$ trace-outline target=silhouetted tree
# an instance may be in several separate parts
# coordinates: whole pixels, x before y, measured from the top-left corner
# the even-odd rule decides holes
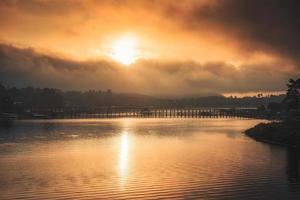
[[[257,110],[260,112],[265,112],[266,110],[265,106],[263,104],[259,106],[258,105]]]
[[[293,114],[299,114],[300,112],[300,79],[294,80],[295,79],[290,79],[288,84],[287,85],[288,89],[287,90],[286,98],[283,101],[284,105],[285,104],[287,111]]]
[[[274,102],[270,102],[267,107],[267,108],[270,112],[274,114],[278,112],[282,111],[282,104],[280,103]]]
[[[0,86],[0,112],[9,112],[11,111],[13,107],[13,103],[12,99],[7,90],[1,83]]]

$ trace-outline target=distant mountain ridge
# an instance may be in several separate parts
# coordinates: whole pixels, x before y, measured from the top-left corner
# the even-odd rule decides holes
[[[79,91],[63,91],[52,88],[36,88],[30,87],[22,88],[10,87],[10,88],[0,85],[0,97],[1,103],[0,107],[2,112],[22,111],[29,109],[47,109],[73,107],[91,108],[90,109],[101,107],[111,107],[115,106],[120,107],[124,106],[131,107],[200,107],[225,107],[229,108],[242,107],[257,107],[262,105],[266,106],[271,102],[281,102],[285,95],[256,96],[248,97],[226,97],[222,96],[190,97],[167,98],[157,97],[134,93],[115,93],[110,90],[104,91],[99,90]]]

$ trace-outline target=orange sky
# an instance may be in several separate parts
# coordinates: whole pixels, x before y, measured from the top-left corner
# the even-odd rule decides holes
[[[297,3],[292,7],[283,7],[279,0],[269,1],[269,6],[265,6],[258,1],[216,0],[190,0],[186,1],[164,0],[104,0],[100,1],[94,0],[81,1],[77,0],[30,0],[26,1],[10,0],[2,0],[0,4],[0,41],[2,45],[0,61],[3,81],[18,85],[38,84],[42,86],[57,87],[64,89],[110,88],[122,92],[140,92],[148,94],[190,94],[213,93],[235,93],[269,91],[281,91],[285,89],[285,83],[289,77],[299,76],[298,60],[296,56],[300,48],[294,43],[299,41],[294,33],[300,32],[293,21],[294,14],[299,7]],[[137,39],[138,60],[127,68],[122,69],[122,64],[111,57],[114,42],[127,35]],[[82,84],[74,83],[77,75],[69,72],[68,80],[63,80],[66,63],[70,69],[84,70],[85,78],[81,80]],[[40,59],[43,54],[45,59],[61,59],[64,63],[48,61],[34,67],[34,60]],[[50,76],[44,82],[35,76],[45,75],[44,69]],[[94,73],[88,74],[85,63],[93,67]],[[105,84],[97,79],[94,74],[100,78],[104,76],[106,80]],[[154,78],[158,79],[156,84],[146,82]],[[272,9],[273,15],[266,15],[268,9]],[[21,70],[18,62],[26,63]],[[288,20],[289,24],[283,23],[279,20]],[[25,65],[29,65],[27,70],[22,71]],[[213,77],[217,82],[211,81]],[[28,59],[33,61],[27,63]],[[32,74],[28,75],[30,69]]]

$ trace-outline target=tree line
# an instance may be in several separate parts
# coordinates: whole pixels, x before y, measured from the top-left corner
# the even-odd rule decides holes
[[[105,91],[98,90],[80,91],[64,91],[53,88],[41,88],[27,87],[23,88],[9,87],[0,84],[0,111],[5,112],[20,113],[28,110],[51,109],[60,109],[76,107],[92,109],[97,107],[128,106],[142,106],[147,107],[154,106],[177,107],[246,107],[251,107],[253,108],[261,106],[269,108],[276,111],[276,109],[281,110],[283,104],[289,102],[294,105],[298,94],[299,90],[292,89],[295,84],[299,84],[299,79],[295,83],[290,81],[291,86],[288,92],[288,98],[284,95],[274,95],[264,96],[260,95],[249,97],[236,97],[212,96],[193,98],[160,98],[137,94],[121,93],[114,93],[109,89]]]

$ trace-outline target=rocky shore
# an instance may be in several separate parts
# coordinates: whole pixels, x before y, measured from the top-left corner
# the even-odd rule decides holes
[[[300,121],[290,120],[291,121],[275,122],[265,123],[261,123],[252,128],[249,129],[245,131],[245,134],[253,138],[258,141],[269,143],[277,144],[281,145],[288,146],[300,147]]]

